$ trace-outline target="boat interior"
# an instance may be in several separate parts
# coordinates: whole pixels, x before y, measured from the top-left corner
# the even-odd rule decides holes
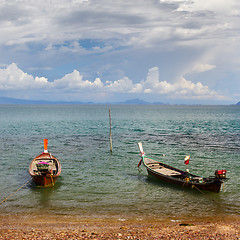
[[[153,170],[164,175],[167,175],[173,177],[177,177],[181,178],[182,174],[183,175],[181,172],[168,168],[167,168],[161,165],[161,163],[157,162],[153,163],[146,164],[146,165]]]
[[[49,168],[53,175],[56,175],[58,171],[58,165],[56,160],[52,159],[39,159],[35,160],[32,164],[32,169],[33,173],[37,175],[42,174],[38,171],[37,166],[37,164],[44,161],[45,162],[49,164]]]
[[[174,168],[170,166],[168,166],[160,162],[153,160],[154,159],[144,158],[146,166],[158,173],[171,177],[172,177],[183,180],[190,176],[191,180],[191,181],[198,182],[202,182],[203,180],[203,178],[192,174],[188,174],[188,176],[186,172]]]

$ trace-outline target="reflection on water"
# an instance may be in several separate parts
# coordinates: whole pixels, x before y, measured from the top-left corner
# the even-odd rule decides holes
[[[37,196],[38,202],[39,207],[42,208],[47,208],[51,206],[52,204],[52,200],[51,196],[61,187],[61,182],[58,178],[59,182],[58,180],[53,187],[45,187],[37,186],[32,180],[28,187],[32,192],[32,194]]]
[[[43,138],[49,138],[49,151],[60,160],[62,167],[61,175],[53,188],[38,188],[32,183],[26,186],[1,206],[0,213],[36,213],[40,212],[74,215],[119,215],[124,214],[134,216],[144,215],[163,216],[215,216],[219,214],[240,214],[240,182],[239,178],[240,166],[240,108],[227,106],[111,106],[112,126],[113,154],[109,150],[109,106],[101,105],[97,106],[89,105],[54,105],[20,106],[0,107],[0,149],[1,153],[0,176],[0,194],[1,200],[13,193],[29,179],[28,168],[32,159],[43,151]],[[185,169],[184,157],[189,154],[191,158],[188,167],[192,173],[202,176],[210,176],[218,169],[227,169],[227,175],[229,179],[220,193],[201,193],[196,190],[179,188],[165,183],[159,183],[148,178],[146,169],[142,167],[142,171],[138,172],[137,165],[140,159],[137,142],[142,141],[146,155],[180,169]]]

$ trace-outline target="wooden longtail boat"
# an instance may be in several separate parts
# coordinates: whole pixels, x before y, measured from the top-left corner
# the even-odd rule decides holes
[[[223,181],[221,180],[226,178],[226,170],[219,170],[221,171],[216,170],[215,177],[202,178],[202,177],[192,174],[187,171],[183,171],[179,169],[175,168],[146,156],[143,150],[142,143],[138,143],[139,149],[141,153],[141,159],[138,165],[138,167],[143,163],[147,170],[149,175],[150,176],[156,179],[176,185],[188,188],[194,188],[200,191],[204,190],[218,193],[220,191]]]
[[[29,167],[29,173],[32,179],[35,183],[37,186],[46,187],[53,187],[58,177],[61,173],[61,165],[58,159],[55,157],[50,153],[49,154],[47,149],[48,139],[44,139],[44,152],[33,159]]]

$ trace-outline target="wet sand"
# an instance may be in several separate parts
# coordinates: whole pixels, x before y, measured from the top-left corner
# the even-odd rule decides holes
[[[40,216],[8,215],[6,216],[0,216],[0,239],[240,239],[240,217],[217,218],[195,219],[173,219],[169,218],[161,219],[129,219],[110,217],[95,218],[59,216]]]

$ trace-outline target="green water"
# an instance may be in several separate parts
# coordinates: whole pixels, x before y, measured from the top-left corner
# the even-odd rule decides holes
[[[59,214],[79,216],[134,217],[161,217],[197,216],[240,215],[240,107],[234,106],[149,106],[85,105],[0,105],[0,150],[1,154],[0,163],[0,197],[1,201],[29,180],[28,167],[32,159],[43,151],[43,138],[49,138],[48,150],[59,159],[62,165],[62,173],[54,188],[44,189],[35,187],[31,182],[24,187],[0,206],[0,214]],[[142,166],[140,173],[137,167],[140,157],[137,145],[139,141],[143,141],[143,146],[146,154],[178,168],[185,169],[184,158],[187,154],[191,156],[189,168],[191,172],[203,176],[213,175],[216,169],[226,169],[229,179],[224,185],[224,189],[219,193],[209,193],[203,194],[195,190],[189,190],[174,187],[156,182],[148,178],[146,170]],[[109,108],[111,108],[112,124],[113,154],[109,150]]]

